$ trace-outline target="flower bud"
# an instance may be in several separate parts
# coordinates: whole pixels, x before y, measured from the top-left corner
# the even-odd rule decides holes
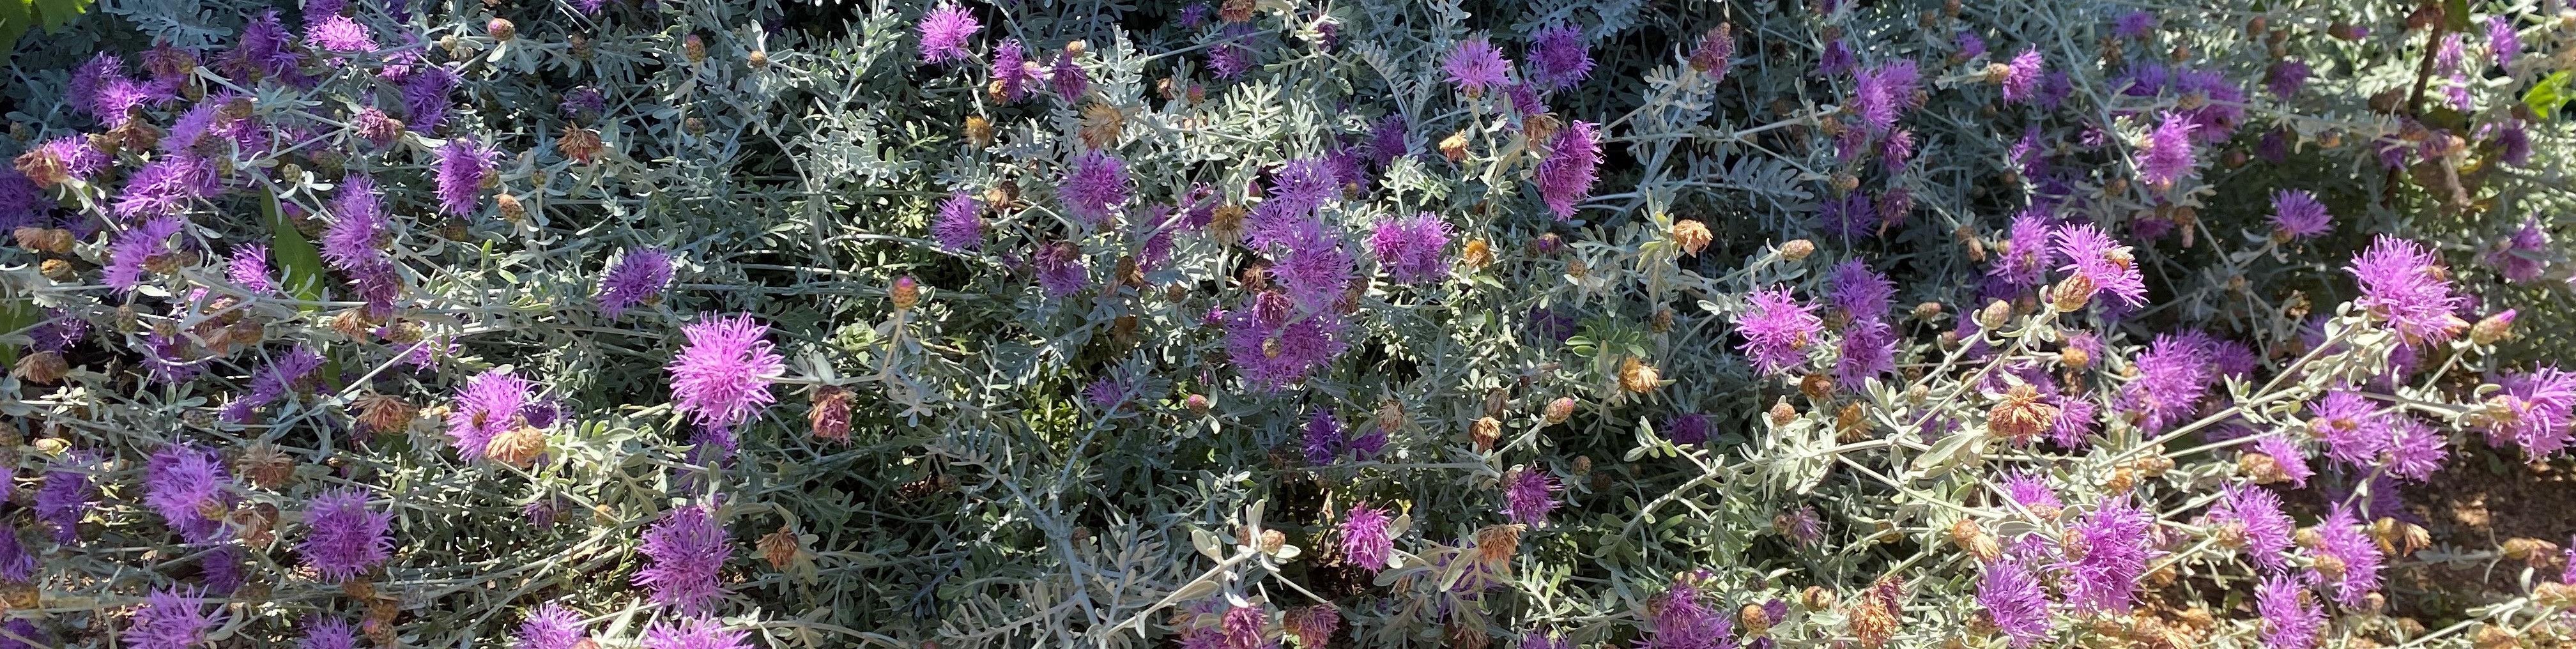
[[[693,33],[685,36],[682,42],[682,48],[688,61],[692,63],[703,62],[707,57],[706,46],[702,37]]]
[[[547,451],[547,444],[543,432],[531,426],[518,425],[492,438],[485,447],[485,455],[496,462],[524,469],[532,465],[536,459]]]
[[[1208,396],[1200,394],[1190,394],[1185,399],[1185,406],[1195,412],[1202,414],[1209,412],[1212,406]]]
[[[1834,592],[1817,586],[1809,586],[1802,591],[1799,598],[1801,606],[1811,611],[1819,611],[1834,608],[1837,598]]]
[[[770,60],[765,51],[756,50],[751,52],[747,55],[746,62],[749,66],[755,69],[764,69],[769,66]]]
[[[1747,604],[1739,610],[1739,619],[1745,633],[1749,637],[1760,636],[1766,634],[1773,622],[1760,604]]]
[[[1769,421],[1775,426],[1783,426],[1795,420],[1798,414],[1795,408],[1790,405],[1786,397],[1782,397],[1768,411]]]
[[[522,220],[526,217],[526,208],[516,196],[506,193],[501,193],[496,196],[497,209],[504,218],[515,223]]]
[[[1547,424],[1552,425],[1563,423],[1569,419],[1574,412],[1577,404],[1573,397],[1560,397],[1547,404],[1543,412],[1543,416]]]
[[[2080,310],[2089,303],[2098,289],[2096,283],[2087,276],[2078,274],[2062,280],[2049,293],[2049,303],[2052,308],[2061,313],[2071,313]]]
[[[1918,304],[1911,311],[1912,316],[1920,321],[1930,321],[1940,316],[1944,310],[1943,306],[1937,302],[1926,301]]]
[[[1815,251],[1815,245],[1807,239],[1796,239],[1783,244],[1780,249],[1780,254],[1783,259],[1792,262],[1801,261],[1810,255]]]
[[[51,280],[66,283],[75,282],[78,278],[78,271],[69,261],[62,259],[45,259],[40,263],[39,268],[41,274]]]
[[[2473,343],[2480,345],[2487,345],[2513,337],[2512,324],[2518,312],[2513,309],[2508,309],[2483,318],[2470,328],[2470,337]]]
[[[991,146],[996,138],[996,131],[991,121],[981,116],[968,116],[965,121],[964,132],[968,141],[973,145],[979,148]]]
[[[512,40],[515,36],[516,32],[514,24],[508,20],[495,17],[486,24],[488,34],[496,41],[505,41]]]
[[[1463,248],[1461,254],[1461,265],[1470,270],[1480,270],[1493,264],[1495,260],[1491,247],[1491,243],[1487,239],[1479,238],[1469,241]]]
[[[1976,556],[1982,561],[1991,562],[2001,557],[2002,549],[1994,537],[1983,530],[1981,526],[1972,519],[1961,519],[1950,528],[1949,537],[1952,543]]]
[[[2090,353],[2082,348],[2069,346],[2060,350],[2059,359],[2062,364],[2071,369],[2083,369],[2089,367],[2091,360]]]
[[[60,228],[18,227],[13,232],[19,246],[31,252],[44,253],[59,255],[68,253],[74,242],[73,233],[67,229]]]
[[[891,303],[897,311],[907,311],[917,305],[921,297],[921,292],[915,279],[907,274],[896,278],[888,292]]]

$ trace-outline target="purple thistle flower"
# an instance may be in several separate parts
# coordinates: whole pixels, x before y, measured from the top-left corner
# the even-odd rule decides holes
[[[44,150],[63,162],[65,172],[69,177],[86,181],[108,168],[114,162],[109,156],[89,145],[86,138],[75,135],[50,140],[41,146]]]
[[[1194,2],[1183,8],[1179,16],[1182,27],[1187,30],[1195,30],[1203,26],[1213,11],[1207,2]]]
[[[2146,290],[2142,274],[2128,246],[2123,246],[2092,223],[2058,226],[2051,235],[2056,254],[2068,260],[2069,264],[2057,269],[2062,272],[2071,272],[2092,282],[2098,291],[2108,292],[2131,308],[2145,305]]]
[[[2115,35],[2121,38],[2138,38],[2146,36],[2153,32],[2159,21],[2154,14],[2144,11],[2133,11],[2118,17],[2115,28]]]
[[[447,433],[460,458],[467,461],[479,460],[485,456],[485,449],[493,438],[517,425],[516,417],[534,400],[531,383],[516,376],[509,370],[495,369],[486,371],[468,380],[467,384],[457,392],[455,408],[448,416]]]
[[[520,626],[513,649],[572,649],[587,637],[586,629],[579,615],[556,603],[548,602],[528,614]]]
[[[111,113],[103,107],[101,94],[110,82],[120,79],[128,79],[123,70],[124,61],[116,55],[106,52],[98,52],[76,69],[70,77],[65,100],[103,122],[110,122],[112,117],[122,113]]]
[[[1410,218],[1401,217],[1382,220],[1376,225],[1369,242],[1372,252],[1397,283],[1410,284],[1441,281],[1449,276],[1450,269],[1443,252],[1451,237],[1451,228],[1439,217],[1429,212],[1421,212]]]
[[[2498,66],[2509,66],[2523,47],[2511,19],[2503,15],[2494,15],[2487,20],[2485,26],[2488,39],[2489,50]]]
[[[68,545],[78,541],[77,524],[83,514],[89,510],[100,495],[91,475],[83,466],[97,462],[97,454],[86,450],[76,450],[62,457],[46,472],[44,483],[35,496],[34,509],[37,518],[53,527],[53,537],[58,544]]]
[[[1475,39],[1460,42],[1444,57],[1442,68],[1448,80],[1469,96],[1481,96],[1486,90],[1499,87],[1506,83],[1512,66],[1511,62],[1502,56],[1501,52],[1484,39]]]
[[[1559,220],[1571,219],[1576,212],[1576,205],[1590,196],[1596,177],[1596,168],[1602,160],[1602,150],[1596,134],[1598,124],[1581,121],[1571,121],[1554,135],[1545,158],[1538,165],[1536,179],[1543,201]]]
[[[1238,43],[1223,43],[1209,49],[1208,66],[1219,79],[1239,79],[1254,66],[1249,50]]]
[[[1026,96],[1026,83],[1034,77],[1030,71],[1022,43],[1016,39],[1006,41],[996,48],[990,74],[999,83],[1005,102],[1017,102]]]
[[[1693,66],[1706,72],[1712,82],[1723,81],[1727,74],[1735,51],[1734,38],[1731,25],[1722,25],[1708,31],[1690,56],[1690,61]]]
[[[1915,152],[1916,138],[1910,130],[1900,128],[1892,131],[1879,142],[1879,150],[1882,166],[1889,175],[1899,175],[1907,168]]]
[[[1787,537],[1800,544],[1812,544],[1822,540],[1824,532],[1817,513],[1812,506],[1802,505],[1783,514],[1785,520],[1781,530]]]
[[[2034,48],[2026,48],[2011,60],[2001,81],[2001,98],[2007,103],[2025,103],[2035,98],[2038,84],[2044,71],[2044,57]]]
[[[1391,519],[1385,510],[1375,509],[1363,503],[1354,506],[1340,526],[1340,548],[1349,561],[1374,573],[1387,567],[1392,550],[1392,543],[1387,529]]]
[[[2154,518],[2132,505],[2129,496],[2124,495],[2102,501],[2097,509],[2069,528],[2061,544],[2061,562],[2054,567],[2064,575],[2059,584],[2068,603],[2083,612],[2114,612],[2127,611],[2150,558],[2158,554],[2149,547],[2148,537],[2154,525]]]
[[[387,263],[389,259],[382,249],[392,237],[392,225],[381,208],[377,191],[371,177],[353,174],[345,178],[331,205],[332,219],[322,241],[322,256],[334,268],[353,274],[362,269]]]
[[[1833,307],[1841,310],[1855,321],[1883,319],[1895,293],[1893,284],[1886,276],[1869,268],[1867,263],[1859,259],[1852,259],[1837,265],[1831,272],[1828,279],[1828,303]]]
[[[1078,158],[1063,180],[1059,193],[1068,213],[1094,225],[1106,223],[1130,197],[1129,179],[1122,160],[1104,151],[1092,150]]]
[[[1249,307],[1228,315],[1225,322],[1226,349],[1229,357],[1248,381],[1265,390],[1277,390],[1296,383],[1342,353],[1349,345],[1342,337],[1346,323],[1331,312],[1300,313],[1288,296],[1272,290],[1256,296]]]
[[[1089,87],[1089,79],[1087,71],[1074,62],[1071,52],[1059,54],[1049,72],[1049,82],[1053,89],[1062,100],[1069,103],[1074,101],[1083,95]]]
[[[298,642],[297,649],[355,649],[357,642],[355,630],[349,625],[337,619],[323,618],[306,621],[307,628],[305,636]]]
[[[147,596],[145,602],[134,611],[131,621],[121,636],[124,645],[138,649],[189,649],[204,644],[206,635],[220,623],[221,607],[208,608],[199,590],[154,589]]]
[[[2044,517],[2064,509],[2065,505],[2043,475],[2016,471],[2006,476],[2002,486],[2008,498],[2025,509]]]
[[[1840,38],[1827,42],[1821,52],[1818,67],[1818,72],[1829,75],[1838,74],[1851,70],[1856,63],[1848,48]]]
[[[2286,59],[2276,63],[2268,69],[2265,82],[2267,90],[2280,99],[2287,100],[2296,95],[2313,72],[2305,62],[2294,59]]]
[[[213,594],[232,595],[245,581],[241,552],[230,546],[222,546],[206,554],[199,562],[202,580],[206,586],[208,592]]]
[[[153,262],[174,252],[169,243],[170,237],[180,233],[186,224],[185,220],[171,215],[146,221],[134,228],[119,234],[110,249],[109,264],[103,273],[103,283],[122,293],[130,292],[141,283],[143,274]]]
[[[652,563],[633,578],[636,585],[650,588],[652,601],[692,614],[707,612],[718,599],[730,592],[718,582],[719,571],[732,552],[732,546],[724,530],[714,521],[708,508],[699,505],[671,510],[646,530],[639,549]]]
[[[1530,44],[1525,54],[1532,66],[1529,82],[1549,91],[1569,88],[1588,78],[1594,65],[1580,29],[1570,26],[1559,26],[1540,30],[1532,35]]]
[[[1670,588],[1648,607],[1655,611],[1651,619],[1652,635],[1638,642],[1638,649],[1731,649],[1734,645],[1731,635],[1733,623],[1729,616],[1709,609],[1702,601],[1698,588],[1691,584],[1692,573],[1686,573],[1675,576]]]
[[[1548,513],[1557,507],[1561,502],[1551,498],[1552,494],[1561,489],[1553,475],[1540,467],[1533,465],[1518,471],[1505,487],[1508,515],[1516,523],[1538,525],[1546,523]]]
[[[2140,426],[2147,431],[2160,431],[2195,415],[2199,403],[2213,377],[2213,349],[2204,338],[2194,335],[2159,334],[2146,352],[2138,355],[2133,363],[2139,374],[2138,378],[2121,389],[2120,410],[2144,413]]]
[[[1674,416],[1665,422],[1663,432],[1666,439],[1675,444],[1704,444],[1708,438],[1710,419],[1707,415],[1695,412],[1686,412]]]
[[[1303,429],[1303,450],[1309,465],[1321,466],[1332,463],[1340,448],[1345,445],[1345,434],[1341,423],[1328,412],[1319,410],[1311,416]]]
[[[2518,445],[2532,458],[2546,457],[2568,447],[2576,431],[2571,431],[2571,410],[2576,410],[2576,375],[2562,371],[2554,365],[2543,365],[2527,373],[2506,374],[2495,382],[2503,388],[2489,398],[2482,421],[2489,444],[2497,447],[2509,442]]]
[[[223,420],[234,423],[249,422],[256,409],[275,403],[295,389],[297,385],[321,368],[325,361],[321,354],[299,345],[287,354],[277,358],[268,366],[254,375],[249,388],[245,393],[227,405],[222,414]]]
[[[1896,339],[1892,326],[1880,319],[1856,319],[1845,329],[1834,368],[1837,383],[1845,388],[1858,390],[1865,387],[1868,379],[1884,375],[1895,370],[1894,356]]]
[[[2465,35],[2457,32],[2445,32],[2442,36],[2435,50],[2434,58],[2436,74],[2447,76],[2459,72],[2465,59]]]
[[[673,278],[673,267],[668,253],[656,247],[629,249],[602,277],[596,297],[602,313],[612,320],[619,318],[625,310],[659,296]]]
[[[1537,90],[1527,83],[1516,83],[1505,87],[1505,94],[1514,112],[1525,117],[1546,113],[1548,109]]]
[[[2051,233],[2045,209],[2034,207],[2019,212],[2010,222],[2008,242],[1995,264],[1987,269],[1987,275],[2017,289],[2026,289],[2038,286],[2044,282],[2048,265],[2053,257],[2048,242]]]
[[[763,406],[775,401],[768,384],[784,370],[783,360],[766,339],[770,327],[759,323],[747,313],[729,317],[708,317],[682,328],[688,342],[669,366],[676,411],[693,415],[693,421],[703,429],[727,429],[752,420]]]
[[[2331,230],[2331,216],[2313,194],[2305,190],[2275,190],[2272,195],[2273,214],[2271,220],[2279,231],[2297,239],[2313,238]]]
[[[2306,589],[2296,580],[2278,575],[2267,578],[2256,590],[2256,603],[2261,619],[2261,638],[2267,649],[2311,649],[2316,646],[2319,634],[2326,621],[2324,613],[2308,596]]]
[[[1746,341],[1737,348],[1744,352],[1760,372],[1766,375],[1780,375],[1805,362],[1805,349],[1815,341],[1822,328],[1822,320],[1814,315],[1815,305],[1799,303],[1784,286],[1754,291],[1749,295],[1747,309],[1735,317],[1734,322]]]
[[[1343,297],[1356,274],[1356,259],[1345,249],[1342,239],[1331,232],[1317,218],[1300,218],[1285,240],[1274,245],[1285,250],[1268,272],[1301,311],[1318,312],[1330,309]]]
[[[944,2],[923,17],[916,28],[920,36],[919,55],[923,63],[938,63],[969,60],[973,57],[965,45],[982,26],[971,13],[953,2]]]
[[[0,635],[0,649],[45,649],[51,646],[51,636],[38,628],[33,621],[25,618],[18,618],[0,625],[0,630],[4,630],[18,638],[24,638],[27,642],[22,642],[7,635]]]
[[[300,71],[301,55],[293,50],[294,37],[283,25],[277,10],[269,9],[244,27],[234,48],[221,63],[231,77],[249,79],[267,78],[298,87],[309,87],[314,80]]]
[[[128,220],[168,215],[181,211],[189,201],[210,197],[222,191],[221,181],[213,160],[195,155],[173,155],[160,158],[144,165],[131,176],[110,211],[115,215]]]
[[[267,247],[259,244],[244,244],[235,248],[227,265],[227,278],[245,291],[256,295],[275,291],[277,287],[269,269]]]
[[[2326,519],[2315,528],[2317,539],[2313,552],[2316,560],[2307,573],[2309,581],[2322,588],[2333,586],[2337,600],[2347,606],[2359,606],[2367,594],[2377,590],[2383,557],[2375,541],[2371,539],[2353,510],[2348,505],[2336,504]]]
[[[1266,628],[1269,623],[1267,610],[1259,605],[1233,606],[1221,616],[1217,644],[1220,649],[1276,649],[1278,645],[1276,641],[1266,637]]]
[[[719,620],[697,618],[654,623],[646,627],[641,642],[642,649],[751,649],[748,630],[727,630]]]
[[[1082,252],[1073,242],[1059,241],[1041,246],[1034,256],[1033,263],[1041,289],[1051,298],[1068,297],[1084,289],[1088,283],[1088,268],[1083,262]]]
[[[307,24],[305,42],[312,47],[333,52],[368,52],[378,49],[368,28],[350,18],[334,14]]]
[[[2358,467],[2366,468],[2374,464],[2390,442],[2389,432],[2377,407],[2368,399],[2357,393],[2338,390],[2309,405],[2308,425],[2312,434],[2326,443],[2328,457]]]
[[[1408,126],[1401,114],[1390,114],[1378,120],[1372,128],[1367,148],[1369,157],[1373,166],[1383,168],[1391,164],[1393,160],[1408,153],[1407,134]]]
[[[2151,131],[2137,149],[2134,161],[2140,180],[2150,185],[2163,186],[2169,185],[2191,174],[2196,164],[2196,154],[2192,138],[2199,125],[2174,112],[2165,112],[2160,125]]]
[[[1870,134],[1885,133],[1905,111],[1914,105],[1914,94],[1920,79],[1918,66],[1914,61],[1901,59],[1894,62],[1861,70],[1855,76],[1855,93],[1851,104]]]
[[[1976,600],[1979,606],[2008,638],[2011,646],[2017,649],[2023,649],[2046,637],[2050,629],[2047,593],[2040,588],[2037,580],[2016,560],[2006,559],[1985,564],[1981,575]]]
[[[941,248],[954,252],[976,249],[982,245],[985,226],[980,216],[981,206],[968,192],[958,191],[942,203],[932,226],[933,238]]]
[[[595,88],[584,86],[566,92],[559,106],[560,110],[569,118],[586,118],[598,116],[606,111],[606,101],[602,92]]]
[[[2441,468],[2448,456],[2446,436],[2412,415],[2392,415],[2389,427],[2391,438],[2385,451],[2386,469],[2390,475],[2415,482],[2425,481]]]
[[[1972,59],[1984,55],[1987,51],[1987,46],[1983,39],[1972,31],[1963,30],[1956,34],[1954,41],[1960,50],[1958,54],[1965,59]]]
[[[2410,341],[2447,342],[2466,326],[2455,314],[2465,299],[2452,294],[2450,282],[2441,276],[2437,266],[2439,260],[2427,249],[2412,241],[2382,234],[2345,268],[2360,283],[2361,294],[2354,302]]]
[[[2225,491],[2222,498],[2209,512],[2209,520],[2242,539],[2249,561],[2275,574],[2286,568],[2287,551],[2293,546],[2294,522],[2281,509],[2282,503],[2276,495],[2265,489],[2243,485],[2231,485]]]
[[[214,451],[191,446],[173,444],[154,454],[147,466],[145,502],[154,508],[182,538],[191,543],[206,543],[218,540],[223,522],[204,513],[208,510],[228,511],[235,497],[223,488],[228,475]]]
[[[2545,272],[2547,265],[2545,259],[2549,238],[2536,218],[2529,219],[2507,239],[2507,245],[2487,255],[2486,261],[2497,268],[2506,280],[2517,283],[2527,283],[2539,278]]]
[[[365,494],[352,490],[338,490],[315,496],[306,515],[307,535],[298,548],[305,561],[327,581],[343,581],[352,579],[381,564],[389,557],[393,545],[390,533],[392,513],[369,511]]]
[[[437,150],[438,168],[436,175],[437,194],[445,211],[455,215],[468,215],[476,210],[482,186],[494,170],[499,156],[497,151],[481,146],[470,137],[457,137]]]
[[[2264,434],[2253,443],[2254,451],[2271,457],[2283,476],[2287,478],[2294,487],[2304,488],[2308,478],[2314,475],[2305,448],[2298,442],[2280,434]]]
[[[0,578],[10,582],[25,583],[31,580],[38,566],[38,558],[27,552],[21,541],[15,527],[0,529]]]
[[[443,66],[425,65],[418,72],[408,75],[402,83],[401,98],[406,111],[408,129],[425,134],[432,133],[444,122],[450,95],[463,80],[456,73]]]
[[[2061,447],[2069,449],[2082,449],[2087,443],[2086,439],[2095,432],[2098,421],[2096,405],[2089,399],[2070,397],[2058,404],[2060,409],[2051,426],[2050,439]]]

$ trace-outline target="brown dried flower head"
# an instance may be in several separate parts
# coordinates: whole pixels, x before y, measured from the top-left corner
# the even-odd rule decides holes
[[[1989,411],[1988,429],[1995,435],[2008,439],[2016,445],[2027,444],[2051,426],[2058,414],[2059,407],[2039,401],[2039,395],[2035,387],[2026,383],[2012,386],[2001,401]]]

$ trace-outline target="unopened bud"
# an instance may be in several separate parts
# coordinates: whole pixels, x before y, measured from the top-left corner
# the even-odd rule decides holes
[[[2473,343],[2480,345],[2487,345],[2513,337],[2512,324],[2517,314],[2516,310],[2508,309],[2483,318],[2470,328],[2470,337]]]
[[[1986,330],[1991,330],[2000,328],[2007,324],[2012,313],[2011,304],[1999,299],[1993,301],[1986,307],[1978,312],[1975,317],[1977,323]]]
[[[894,307],[899,311],[906,311],[914,307],[919,302],[921,295],[917,282],[910,275],[898,276],[889,290],[889,297]]]
[[[1815,250],[1815,246],[1811,241],[1804,239],[1796,239],[1783,244],[1780,249],[1780,253],[1783,259],[1793,262],[1801,261],[1812,254]]]
[[[685,55],[691,63],[703,62],[707,57],[706,46],[702,37],[696,34],[688,34],[683,38],[682,47]]]
[[[505,41],[512,40],[515,36],[516,32],[514,24],[508,20],[500,18],[493,18],[486,25],[488,34],[497,41]]]
[[[1546,423],[1551,425],[1564,423],[1571,417],[1575,410],[1577,403],[1572,397],[1560,397],[1547,404],[1543,412]]]
[[[1769,421],[1775,426],[1784,426],[1797,418],[1797,410],[1788,402],[1787,397],[1783,397],[1768,410]]]

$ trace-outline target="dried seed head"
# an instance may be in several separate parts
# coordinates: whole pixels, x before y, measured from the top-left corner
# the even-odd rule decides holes
[[[2025,383],[2012,386],[1998,403],[1988,413],[1988,428],[1990,432],[2017,445],[2028,444],[2051,426],[2058,414],[2059,407],[2040,401],[2038,391],[2033,385]]]
[[[2254,484],[2271,484],[2289,481],[2288,477],[2278,463],[2276,459],[2267,454],[2256,452],[2247,452],[2239,455],[2238,462],[2240,474],[2249,477]]]
[[[762,557],[776,569],[783,570],[803,551],[798,537],[785,525],[764,536],[757,542],[757,547]]]
[[[1221,242],[1230,243],[1240,240],[1245,228],[1245,220],[1249,213],[1248,209],[1238,204],[1227,204],[1217,207],[1212,213],[1208,229],[1212,236]]]
[[[1471,270],[1480,270],[1491,265],[1496,260],[1490,243],[1487,239],[1479,238],[1470,241],[1462,248],[1461,257],[1461,265]]]
[[[358,398],[355,402],[359,423],[368,431],[379,434],[399,431],[408,427],[417,414],[417,409],[401,397],[382,393],[369,393]]]
[[[1675,222],[1671,229],[1671,237],[1684,253],[1694,256],[1699,255],[1713,240],[1712,232],[1698,220],[1683,219]]]
[[[1837,603],[1837,598],[1834,592],[1817,586],[1809,586],[1801,591],[1799,599],[1801,606],[1811,611],[1819,611],[1832,608]]]
[[[1504,564],[1517,553],[1523,526],[1518,524],[1500,524],[1482,528],[1475,533],[1475,547],[1480,560],[1488,564]]]
[[[295,460],[274,444],[255,443],[245,448],[237,466],[239,471],[250,479],[253,484],[263,489],[276,489],[292,478],[295,466]]]
[[[992,146],[996,138],[996,130],[991,121],[981,116],[968,116],[965,121],[964,132],[967,139],[973,146],[980,148]]]
[[[853,394],[848,390],[835,386],[821,386],[814,391],[812,407],[809,411],[809,422],[811,434],[817,439],[846,443],[850,437]]]
[[[570,159],[586,164],[595,162],[605,149],[604,142],[601,135],[595,130],[568,124],[556,143],[558,150]]]
[[[68,261],[63,259],[46,259],[41,262],[39,267],[40,273],[49,279],[58,282],[72,282],[78,279],[78,269]]]
[[[45,385],[52,385],[63,379],[69,371],[69,366],[65,358],[57,351],[39,351],[22,356],[12,369],[11,375],[23,381]]]
[[[1804,375],[1799,382],[1799,389],[1802,394],[1810,399],[1821,400],[1830,395],[1834,389],[1831,377],[1820,373]]]
[[[1797,410],[1790,405],[1786,397],[1781,397],[1768,411],[1769,420],[1775,426],[1781,426],[1786,425],[1797,418]]]
[[[2504,542],[2501,549],[2505,558],[2522,561],[2533,567],[2541,567],[2557,556],[2558,546],[2552,542],[2531,538],[2512,538]]]
[[[70,180],[66,162],[48,147],[37,147],[18,156],[13,161],[13,165],[20,173],[40,187],[49,187]]]
[[[533,427],[519,424],[493,437],[487,444],[485,451],[486,457],[503,464],[526,469],[547,451],[547,445],[543,432]]]
[[[1470,430],[1471,441],[1479,452],[1484,452],[1492,450],[1498,442],[1502,432],[1500,419],[1488,416],[1480,418],[1471,423]]]
[[[1671,308],[1663,308],[1657,310],[1650,318],[1649,322],[1650,330],[1655,333],[1666,333],[1671,330],[1675,322],[1676,314]]]
[[[1460,130],[1441,140],[1437,146],[1447,160],[1453,163],[1461,162],[1466,156],[1469,143],[1466,130]]]
[[[1617,376],[1621,387],[1629,392],[1641,394],[1653,391],[1660,385],[1660,377],[1657,370],[1636,357],[1628,357],[1620,366]]]

